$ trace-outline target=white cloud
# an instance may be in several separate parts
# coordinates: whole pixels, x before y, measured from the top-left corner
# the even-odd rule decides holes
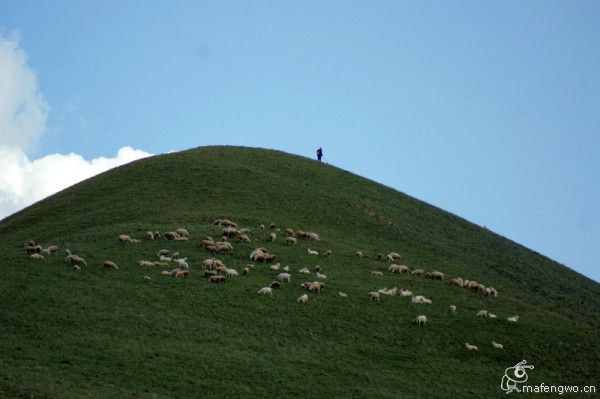
[[[36,76],[27,63],[27,55],[19,43],[19,36],[13,33],[6,37],[0,36],[0,219],[33,203],[76,183],[112,168],[153,154],[127,147],[120,148],[114,158],[100,157],[88,161],[78,154],[50,154],[34,160],[28,159],[27,152],[35,148],[45,130],[49,107],[38,89]]]

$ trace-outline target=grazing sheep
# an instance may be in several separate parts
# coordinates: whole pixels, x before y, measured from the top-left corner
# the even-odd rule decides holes
[[[277,237],[275,233],[273,232],[269,234],[269,240],[267,241],[274,242],[275,242]]]
[[[260,229],[264,230],[265,229],[265,225],[263,224],[262,224],[258,227],[260,227]]]
[[[423,276],[425,275],[425,271],[422,269],[417,269],[413,270],[411,274],[417,276]]]
[[[319,252],[314,250],[312,250],[309,248],[307,248],[307,251],[308,255],[317,256],[319,255]]]
[[[490,313],[488,314],[488,318],[494,319],[497,318],[497,315]]]
[[[270,229],[275,229],[276,227],[277,226],[273,223],[270,223]]]
[[[251,240],[249,236],[245,234],[241,234],[239,237],[239,239],[241,242],[245,242],[247,243],[251,242]]]
[[[356,256],[360,258],[364,257],[363,256],[363,252],[361,251],[356,251]]]
[[[309,299],[308,295],[306,294],[304,294],[298,298],[297,299],[297,303],[302,304],[307,303]]]
[[[214,275],[209,277],[209,282],[211,282],[217,284],[222,283],[226,281],[226,277],[222,275]]]
[[[219,266],[214,270],[219,274],[223,274],[224,276],[227,272],[228,268],[227,268],[223,266]]]
[[[132,242],[132,239],[127,235],[123,234],[118,236],[118,240],[123,243]]]
[[[154,233],[151,231],[147,231],[146,233],[146,237],[151,240],[154,240],[155,238]]]
[[[412,298],[411,301],[414,304],[431,304],[431,300],[428,299],[421,295],[417,295]]]
[[[332,251],[328,249],[329,250],[326,250],[323,256],[328,257],[330,257],[332,255]]]
[[[264,248],[258,248],[254,250],[251,253],[249,258],[252,260],[255,260],[256,256],[260,254],[267,253],[268,253],[266,249]]]
[[[149,276],[144,276],[143,279],[144,282],[148,282],[152,280],[153,279]]]
[[[64,251],[68,254],[64,262],[73,265],[82,265],[87,266],[87,264],[85,260],[81,257],[77,255],[71,254],[71,252],[68,248]]]
[[[189,265],[187,261],[187,257],[185,258],[175,259],[175,262],[178,263],[179,267],[183,269],[189,269]]]
[[[30,255],[30,259],[35,260],[43,260],[44,258],[44,256],[38,253],[35,253]]]
[[[391,264],[388,268],[388,271],[392,273],[400,273],[400,266],[395,264]]]
[[[386,258],[388,261],[389,262],[394,262],[394,258],[389,254],[386,256]]]
[[[308,268],[303,268],[299,270],[299,273],[306,274],[310,274],[310,272]]]
[[[519,318],[519,317],[517,314],[516,316],[508,317],[507,320],[509,322],[515,323],[518,322]]]
[[[233,247],[231,243],[224,241],[218,241],[214,243],[218,252],[225,252],[233,250]]]
[[[470,343],[465,343],[465,347],[470,351],[477,351],[479,348],[477,346],[469,344]]]
[[[287,273],[279,273],[276,278],[280,281],[284,281],[291,282],[291,274]]]
[[[413,293],[411,291],[403,289],[401,289],[400,292],[400,296],[405,297],[413,297]]]
[[[289,272],[290,271],[290,267],[287,265],[285,266],[281,269],[281,270],[285,272]]]
[[[263,263],[270,262],[276,259],[276,255],[274,255],[266,253],[259,253],[255,258],[256,261]]]
[[[321,267],[318,265],[316,265],[314,269],[315,274],[316,273],[320,273],[321,271]]]
[[[170,251],[165,249],[161,249],[161,251],[160,249],[157,255],[159,257],[164,256],[168,256],[170,255]]]
[[[297,239],[295,237],[289,236],[287,237],[286,238],[286,242],[288,245],[295,246],[297,242]]]
[[[425,315],[418,315],[416,319],[416,324],[419,326],[425,325],[425,324],[427,321],[427,319]]]
[[[291,236],[295,236],[295,234],[294,230],[290,228],[286,228],[286,230],[285,230],[287,234],[289,234]]]
[[[458,278],[454,278],[450,280],[450,285],[455,285],[459,287],[463,287],[464,283],[463,279],[459,277]]]
[[[56,246],[50,246],[45,249],[42,250],[42,252],[48,255],[56,255],[58,252],[59,248]]]
[[[112,261],[104,261],[103,266],[103,267],[112,269],[117,270],[118,270],[118,266]]]
[[[178,228],[175,232],[181,237],[189,237],[189,233],[187,229],[182,228]]]
[[[73,270],[76,271],[80,272],[81,270],[80,266],[76,265],[73,265]]]
[[[485,318],[489,317],[489,312],[486,310],[479,310],[481,311],[477,312],[476,316],[479,317],[487,317]]]
[[[272,283],[271,281],[270,287],[274,289],[279,289],[281,287],[281,283],[279,281],[275,280]]]
[[[308,232],[308,238],[313,241],[320,241],[320,238],[318,234],[313,232]]]
[[[401,257],[401,255],[395,252],[392,252],[388,254],[395,260],[399,260]]]
[[[280,269],[280,263],[277,263],[270,266],[270,268],[271,270],[276,271]]]
[[[316,275],[317,278],[322,279],[327,279],[327,276],[326,275],[319,272],[317,272]]]
[[[410,268],[409,267],[404,265],[400,265],[399,268],[399,273],[408,273],[410,272]]]
[[[497,297],[497,290],[493,287],[489,287],[489,292],[488,296]]]
[[[226,227],[222,229],[222,236],[224,237],[228,237],[228,238],[237,236],[239,233],[238,229],[237,229],[233,227]]]
[[[171,262],[173,258],[165,256],[161,255],[159,257],[159,261],[162,262]]]
[[[174,240],[178,237],[179,237],[177,233],[172,231],[169,231],[164,233],[164,237],[168,240]]]
[[[451,305],[450,304],[449,309],[451,313],[455,313],[457,308],[455,305]]]
[[[343,298],[347,298],[349,296],[345,293],[340,291],[339,293],[338,291],[338,295]]]
[[[150,261],[142,260],[138,262],[138,265],[142,267],[151,267],[156,266],[161,264],[159,263],[152,262]]]
[[[215,270],[205,270],[204,273],[204,277],[208,279],[212,276],[216,276],[217,275],[217,271]]]
[[[370,301],[371,300],[381,301],[380,300],[380,294],[377,292],[369,292]]]
[[[239,276],[239,274],[235,269],[229,268],[228,270],[227,268],[226,275],[228,277],[234,277]]]
[[[438,271],[434,271],[429,274],[429,277],[434,280],[444,280],[444,273]]]
[[[383,276],[383,273],[380,271],[372,271],[372,274],[376,276]]]
[[[247,275],[250,274],[251,270],[251,268],[249,267],[245,267],[243,270],[243,275]]]
[[[208,269],[210,270],[214,269],[218,267],[225,267],[225,266],[221,260],[213,258],[209,259],[204,260],[202,264],[204,269]]]
[[[494,341],[492,341],[492,346],[497,349],[503,349],[503,344],[498,343]]]
[[[271,287],[262,287],[257,293],[260,295],[272,295],[273,292]]]
[[[161,272],[161,275],[169,276],[171,275],[171,271],[165,270]]]
[[[179,236],[173,239],[176,241],[188,241],[188,237],[181,236]]]

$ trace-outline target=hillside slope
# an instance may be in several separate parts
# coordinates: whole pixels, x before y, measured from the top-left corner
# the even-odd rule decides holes
[[[465,220],[379,184],[318,162],[276,151],[234,147],[206,147],[141,160],[110,171],[69,188],[0,222],[0,249],[4,255],[0,289],[0,389],[1,396],[102,397],[294,396],[299,397],[498,397],[505,394],[498,388],[505,369],[524,359],[535,366],[528,383],[600,385],[600,286],[566,267]],[[253,248],[266,247],[292,269],[292,281],[265,298],[255,292],[274,279],[277,273],[257,262],[251,274],[216,285],[204,280],[201,261],[212,256],[201,248],[204,236],[218,237],[221,229],[211,225],[215,218],[228,218],[250,229],[251,244],[232,240],[233,253],[216,255],[228,266],[242,271]],[[175,267],[140,268],[138,260],[156,260],[160,248],[179,251],[191,265],[190,278],[178,279],[160,275],[161,270]],[[387,272],[388,262],[376,260],[376,253],[400,252],[400,264],[446,273],[444,282]],[[304,293],[299,283],[316,279],[296,273],[303,266],[312,270],[319,263],[327,277],[327,289],[302,306],[295,299]],[[414,305],[406,298],[384,296],[379,303],[370,300],[367,292],[397,285],[432,299],[432,305]],[[447,284],[456,275],[496,287],[499,297],[490,298]],[[26,240],[61,247],[60,255],[32,262],[21,248]],[[182,226],[190,231],[190,241],[147,240],[143,235],[148,230],[169,231]],[[285,245],[286,228],[319,232],[320,242],[300,240],[295,248]],[[63,262],[65,247],[84,257],[89,265],[77,273]],[[331,258],[308,256],[306,248],[333,251]],[[266,242],[270,222],[279,227],[277,242]],[[143,242],[123,246],[116,238],[123,233]],[[498,315],[497,320],[474,317],[483,308]],[[427,314],[427,325],[416,328],[414,321],[418,314]],[[102,269],[103,260],[115,260],[120,270]],[[464,342],[479,345],[479,351],[467,352]],[[504,343],[504,351],[491,348],[491,340]],[[520,315],[518,324],[507,323],[506,316]],[[459,308],[453,316],[447,310],[451,303]],[[349,294],[345,300],[336,295],[339,290]],[[362,259],[355,256],[357,249],[368,255]],[[383,277],[373,276],[372,271],[383,271]]]

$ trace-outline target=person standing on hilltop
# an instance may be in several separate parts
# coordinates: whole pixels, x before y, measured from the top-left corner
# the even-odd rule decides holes
[[[316,152],[317,154],[318,161],[321,161],[323,155],[323,151],[321,147],[319,147]]]

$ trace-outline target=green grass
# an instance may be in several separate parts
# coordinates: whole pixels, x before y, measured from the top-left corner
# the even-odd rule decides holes
[[[208,147],[146,159],[112,170],[59,193],[0,222],[0,250],[3,254],[0,296],[0,397],[146,397],[150,398],[243,397],[505,397],[499,386],[504,369],[524,359],[534,365],[528,384],[600,385],[600,286],[572,270],[477,225],[391,189],[336,168],[277,151],[232,147]],[[252,249],[264,245],[295,270],[320,264],[327,275],[328,290],[300,306],[294,300],[305,292],[298,286],[305,278],[298,273],[270,298],[255,293],[276,276],[267,266],[258,263],[252,274],[214,286],[203,279],[200,262],[210,256],[199,245],[205,235],[219,236],[211,221],[225,216],[252,230],[250,244],[234,243],[234,253],[217,256],[241,272]],[[403,265],[443,271],[447,277],[461,276],[498,288],[499,298],[486,298],[442,282],[388,273],[376,278],[370,271],[387,269],[388,263],[375,260],[375,253],[401,252]],[[175,279],[159,275],[164,268],[140,269],[137,260],[154,260],[159,249],[177,250],[187,256],[192,268],[190,279]],[[34,263],[22,250],[23,241],[31,240],[70,249],[85,258],[89,265],[78,274],[63,262],[63,254]],[[400,286],[433,299],[431,305],[412,305],[407,298],[383,297],[381,303],[370,302],[367,293],[375,288]],[[185,226],[192,234],[189,242],[143,239],[145,230],[172,230]],[[285,227],[319,232],[321,242],[299,241],[295,248],[284,245]],[[281,230],[277,243],[267,243],[259,225],[274,222]],[[115,239],[120,233],[142,239],[142,244],[124,246]],[[307,256],[306,248],[334,251],[331,258]],[[494,321],[474,317],[479,309],[488,309],[500,317]],[[413,323],[418,314],[427,314],[427,326],[418,329]],[[113,260],[120,266],[118,271],[103,270],[102,261]],[[464,342],[480,345],[479,352],[467,353]],[[518,313],[521,318],[518,324],[507,324],[506,317]],[[503,352],[491,348],[491,340],[505,344]],[[369,257],[360,260],[353,255],[359,248]],[[456,316],[448,313],[450,303],[458,306]],[[348,300],[339,299],[337,291],[347,292]],[[152,282],[143,282],[143,275],[152,275]]]

